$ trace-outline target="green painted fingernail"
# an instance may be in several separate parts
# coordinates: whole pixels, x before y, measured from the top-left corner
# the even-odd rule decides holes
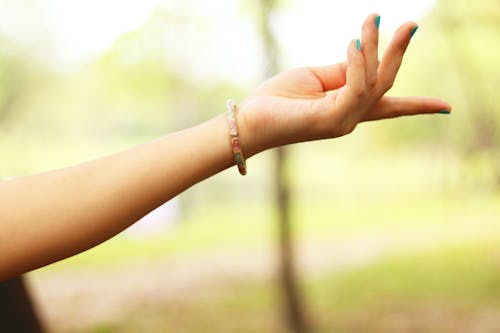
[[[441,110],[436,113],[443,114],[450,114],[450,111],[448,110]]]
[[[410,32],[410,38],[413,37],[413,36],[419,27],[418,28],[418,24],[417,26],[413,27],[411,31]]]
[[[379,29],[381,16],[379,15],[375,17],[375,24],[377,29]]]
[[[361,43],[360,39],[356,39],[356,47],[360,52],[361,50]]]

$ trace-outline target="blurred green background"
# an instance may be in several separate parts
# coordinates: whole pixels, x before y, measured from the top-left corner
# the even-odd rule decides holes
[[[363,18],[374,10],[381,15],[381,51],[400,22],[415,20],[421,25],[409,48],[391,95],[427,95],[441,97],[453,104],[453,114],[413,117],[360,125],[352,135],[334,140],[300,144],[290,147],[285,172],[290,185],[299,284],[311,332],[500,332],[500,93],[500,0],[359,1],[280,0],[270,16],[270,25],[278,44],[281,69],[306,65],[323,65],[343,60],[348,41],[359,35]],[[0,7],[0,178],[9,178],[66,166],[108,154],[195,124],[223,112],[225,99],[243,100],[263,79],[266,65],[258,22],[262,13],[256,0],[122,1],[2,0]],[[241,178],[233,168],[188,190],[145,221],[92,250],[28,274],[29,285],[44,323],[50,332],[288,332],[277,275],[277,226],[273,204],[272,151],[249,159],[250,174]]]

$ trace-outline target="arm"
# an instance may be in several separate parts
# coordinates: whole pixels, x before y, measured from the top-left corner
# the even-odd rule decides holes
[[[181,131],[116,154],[68,168],[12,180],[0,184],[0,280],[50,263],[83,251],[100,243],[118,233],[161,204],[167,201],[194,184],[232,165],[232,153],[228,138],[228,131],[225,117],[221,115],[198,126]]]
[[[228,136],[228,126],[224,115],[220,115],[202,124],[169,135],[122,152],[72,167],[0,183],[0,281],[86,250],[112,237],[158,206],[195,184],[234,164]],[[354,40],[349,46],[346,62],[324,67],[299,68],[282,73],[262,84],[255,94],[240,104],[238,115],[242,148],[247,158],[269,148],[297,142],[337,137],[351,132],[358,122],[422,113],[434,113],[451,108],[447,103],[437,99],[418,97],[394,98],[383,96],[393,83],[415,23],[407,23],[398,30],[379,64],[377,52],[378,32],[374,24],[375,16],[371,14],[363,26],[362,51],[358,50]]]

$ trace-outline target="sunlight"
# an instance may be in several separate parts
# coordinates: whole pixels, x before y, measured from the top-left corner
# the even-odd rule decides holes
[[[187,1],[174,4],[170,3],[163,3],[159,0],[126,1],[116,0],[101,1],[97,0],[76,1],[50,0],[50,11],[57,36],[60,41],[60,52],[63,63],[81,62],[106,50],[120,34],[136,29],[146,22],[152,11],[159,5],[167,6],[195,12],[203,17],[211,28],[210,32],[217,36],[210,39],[211,48],[218,50],[204,53],[204,63],[197,63],[198,44],[185,48],[197,56],[188,55],[188,59],[193,63],[190,73],[202,79],[208,77],[231,79],[237,76],[241,81],[258,80],[261,75],[262,60],[255,56],[258,43],[249,26],[241,16],[241,4],[227,0],[209,1]],[[365,0],[345,1],[339,6],[339,1],[309,0],[295,0],[283,5],[275,19],[275,31],[282,48],[282,62],[285,67],[309,64],[323,64],[343,60],[346,46],[350,39],[359,36],[360,25],[367,14],[375,11],[382,15],[381,32],[389,33],[405,20],[419,20],[432,6],[435,0],[415,1],[371,1]],[[240,56],[236,59],[230,59],[222,56],[227,47],[238,48]]]

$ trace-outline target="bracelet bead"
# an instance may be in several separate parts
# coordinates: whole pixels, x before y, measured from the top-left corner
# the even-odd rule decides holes
[[[241,175],[246,175],[247,171],[246,164],[240,144],[238,127],[236,119],[237,107],[231,99],[227,101],[227,116],[229,127],[230,141],[232,149],[235,162]]]

